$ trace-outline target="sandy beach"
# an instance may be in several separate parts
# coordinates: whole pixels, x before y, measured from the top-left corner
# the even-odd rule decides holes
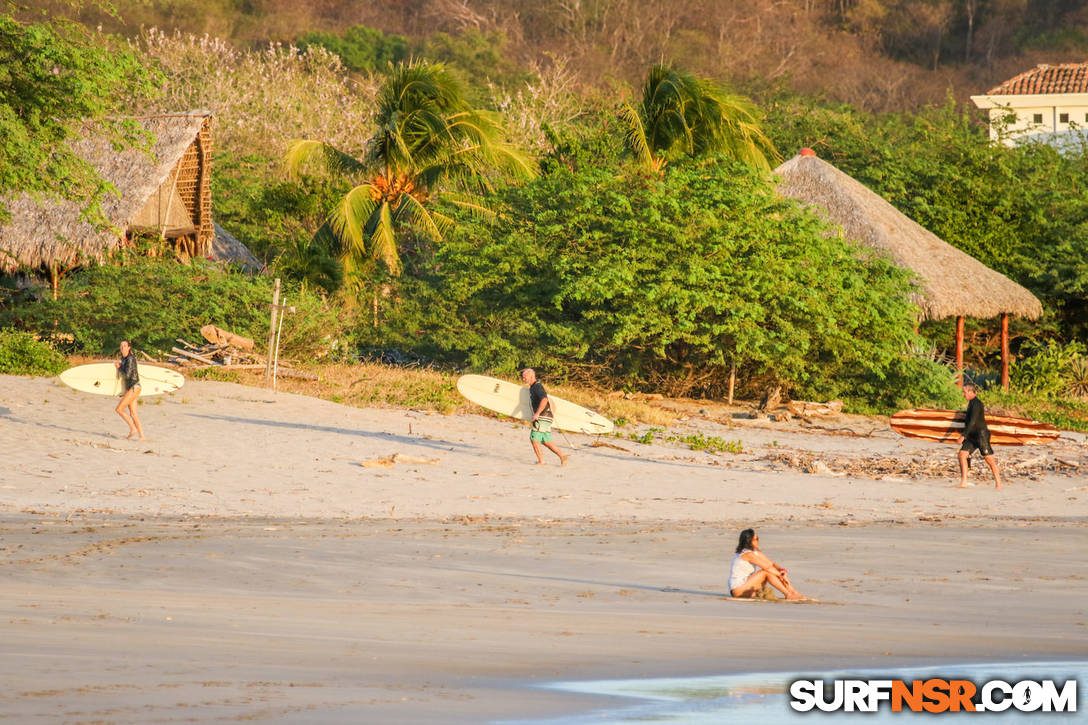
[[[950,662],[1088,659],[1088,453],[1083,435],[1068,434],[1048,448],[998,449],[1008,486],[997,492],[976,465],[973,488],[956,490],[954,448],[901,438],[872,420],[822,430],[709,415],[682,421],[677,430],[741,441],[742,452],[712,454],[663,440],[647,445],[622,438],[557,437],[560,446],[576,449],[568,467],[533,468],[525,425],[481,416],[348,407],[312,398],[223,383],[189,381],[181,391],[140,405],[148,442],[126,441],[110,398],[79,394],[50,379],[0,376],[0,538],[4,635],[0,718],[15,722],[481,722],[574,712],[608,704],[531,687],[555,680],[805,669],[817,675],[833,666],[881,667]],[[797,586],[822,604],[739,602],[725,598],[725,577],[739,528],[758,527],[764,550],[789,567]],[[947,476],[882,473],[866,461],[947,459]],[[399,454],[389,467],[359,464]]]

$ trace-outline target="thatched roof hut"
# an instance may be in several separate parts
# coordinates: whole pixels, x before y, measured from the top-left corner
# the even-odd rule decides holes
[[[1013,314],[1035,319],[1043,313],[1040,301],[1028,290],[947,243],[906,216],[877,194],[829,163],[819,158],[809,149],[803,149],[801,154],[783,163],[774,171],[780,178],[779,192],[819,210],[833,223],[842,228],[848,238],[887,252],[896,264],[914,272],[918,276],[919,292],[914,298],[925,319],[957,317],[991,318],[1000,315]]]
[[[153,137],[151,153],[132,147],[118,152],[89,126],[84,137],[72,145],[75,153],[91,164],[98,174],[115,186],[120,196],[108,196],[102,203],[103,212],[115,230],[101,230],[80,219],[81,203],[23,193],[4,200],[12,220],[0,229],[0,270],[72,267],[94,260],[99,261],[135,234],[144,233],[172,240],[179,251],[189,256],[208,256],[214,235],[211,211],[210,169],[211,163],[211,111],[193,111],[185,113],[157,115],[138,119]]]

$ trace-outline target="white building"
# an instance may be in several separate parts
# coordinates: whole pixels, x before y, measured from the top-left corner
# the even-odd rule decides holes
[[[1068,63],[1055,65],[1041,64],[991,89],[985,94],[970,97],[977,107],[989,110],[991,139],[1011,145],[1026,138],[1044,141],[1059,146],[1080,141],[1088,129],[1088,63]]]

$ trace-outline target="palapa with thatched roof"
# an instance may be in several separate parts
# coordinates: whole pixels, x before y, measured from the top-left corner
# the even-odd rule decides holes
[[[780,165],[774,172],[780,179],[779,192],[818,210],[830,221],[841,228],[848,238],[887,253],[894,263],[913,272],[917,276],[918,292],[913,296],[923,319],[957,318],[957,365],[962,371],[962,332],[964,317],[988,318],[1002,316],[1002,361],[1007,361],[1007,316],[1012,313],[1036,320],[1042,313],[1042,303],[1028,290],[941,239],[906,216],[879,195],[829,163],[818,158],[811,149],[802,149],[801,153]],[[1003,384],[1007,384],[1007,364],[1003,364]]]
[[[173,240],[177,250],[187,256],[208,256],[215,234],[212,221],[210,178],[212,113],[208,111],[193,111],[185,113],[156,115],[137,119],[152,136],[150,153],[133,147],[118,151],[88,123],[83,137],[72,145],[73,150],[119,191],[103,200],[101,208],[113,229],[100,229],[81,219],[82,205],[78,202],[22,193],[4,200],[12,219],[0,229],[0,271],[48,268],[55,279],[57,267],[70,267],[101,260],[135,234],[143,233]]]

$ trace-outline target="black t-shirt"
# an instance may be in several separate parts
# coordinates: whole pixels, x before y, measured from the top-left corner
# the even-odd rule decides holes
[[[988,436],[989,432],[985,420],[983,403],[977,398],[973,398],[968,403],[966,414],[965,426],[963,435],[966,438],[977,440],[984,436]]]
[[[543,385],[538,381],[532,384],[529,389],[533,413],[535,414],[542,400],[548,397]],[[552,419],[553,415],[549,401],[541,413],[540,417],[546,419]]]

